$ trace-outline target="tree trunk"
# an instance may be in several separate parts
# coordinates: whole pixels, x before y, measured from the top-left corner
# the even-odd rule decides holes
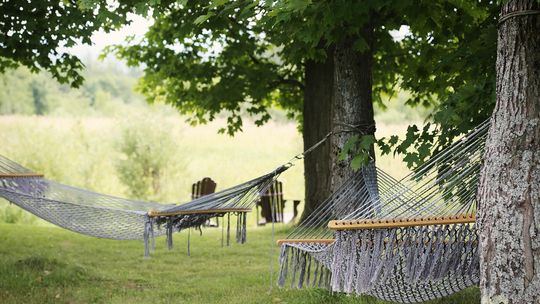
[[[324,62],[308,61],[305,65],[305,83],[303,117],[303,130],[304,150],[308,149],[319,141],[331,131],[331,104],[333,89],[333,55],[330,53]],[[323,201],[330,195],[330,174],[331,170],[330,161],[330,146],[326,143],[305,156],[304,160],[305,188],[305,206],[301,221],[306,219],[319,205]]]
[[[480,240],[480,262],[482,303],[540,303],[540,236],[538,235],[540,226],[540,15],[516,15],[501,22],[498,31],[497,67],[497,101],[487,141],[484,162],[478,191]],[[536,0],[511,1],[502,6],[501,17],[513,12],[540,9]]]
[[[359,52],[353,48],[354,39],[347,39],[341,43],[337,44],[334,53],[334,92],[332,102],[332,122],[334,131],[344,129],[344,125],[365,126],[373,126],[366,134],[374,134],[374,116],[372,100],[372,52],[373,30],[369,25],[362,32],[362,37],[366,40],[369,47],[365,52]],[[353,133],[347,132],[337,134],[331,138],[331,152],[330,156],[331,172],[331,191],[335,191],[345,182],[351,178],[353,172],[348,161],[339,161],[338,156],[344,144]],[[334,216],[339,217],[357,208],[351,201],[347,210],[336,211]]]

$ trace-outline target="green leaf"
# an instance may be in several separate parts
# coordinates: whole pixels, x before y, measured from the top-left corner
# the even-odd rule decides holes
[[[213,12],[209,12],[208,14],[204,15],[202,15],[198,17],[194,20],[194,24],[199,25],[203,23],[216,14]]]
[[[366,151],[370,151],[371,149],[371,148],[376,141],[375,136],[373,135],[365,135],[363,136],[362,137],[359,146],[362,150]]]
[[[342,161],[346,159],[349,153],[356,145],[359,140],[359,139],[358,135],[353,135],[347,140],[340,152],[337,159]]]
[[[288,0],[287,2],[286,0],[285,7],[288,9],[292,11],[302,11],[306,9],[312,2],[311,0]]]
[[[386,143],[384,137],[383,139],[379,139],[377,142],[377,144],[380,150],[381,150],[381,154],[384,155],[389,154],[391,152],[391,148],[389,144]]]
[[[354,43],[353,47],[356,51],[361,52],[363,52],[369,49],[369,46],[365,39],[361,37],[359,37]]]
[[[213,6],[216,7],[218,7],[223,5],[227,3],[229,1],[227,0],[213,0],[212,3],[213,1]]]
[[[414,153],[410,153],[406,154],[403,160],[406,162],[408,167],[411,168],[417,163],[419,162],[419,159],[418,154],[413,152]]]
[[[351,162],[351,168],[356,171],[357,170],[368,163],[369,159],[368,154],[366,153],[360,153],[353,158]]]

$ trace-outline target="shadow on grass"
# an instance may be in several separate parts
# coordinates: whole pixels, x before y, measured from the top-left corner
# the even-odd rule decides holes
[[[0,261],[0,298],[2,303],[18,302],[22,300],[26,302],[57,303],[65,303],[70,302],[72,288],[90,282],[99,283],[101,280],[90,271],[80,265],[68,264],[53,258],[38,256],[31,256],[26,258],[17,260],[4,260]]]

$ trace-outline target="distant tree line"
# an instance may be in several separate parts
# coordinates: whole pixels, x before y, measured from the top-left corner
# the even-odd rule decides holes
[[[67,84],[61,84],[47,72],[33,73],[26,67],[22,67],[0,74],[0,115],[18,114],[23,115],[74,114],[89,114],[96,113],[104,115],[115,113],[120,110],[119,106],[135,103],[140,104],[145,103],[142,97],[133,90],[139,76],[133,71],[122,71],[116,68],[90,62],[85,71],[85,82],[78,88],[73,88]]]

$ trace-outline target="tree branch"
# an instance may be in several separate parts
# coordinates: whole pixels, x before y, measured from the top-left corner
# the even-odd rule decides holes
[[[277,80],[272,82],[271,85],[271,86],[275,88],[281,85],[287,85],[294,86],[302,90],[306,89],[305,88],[304,84],[301,82],[295,79],[288,79],[283,77],[279,77]]]

